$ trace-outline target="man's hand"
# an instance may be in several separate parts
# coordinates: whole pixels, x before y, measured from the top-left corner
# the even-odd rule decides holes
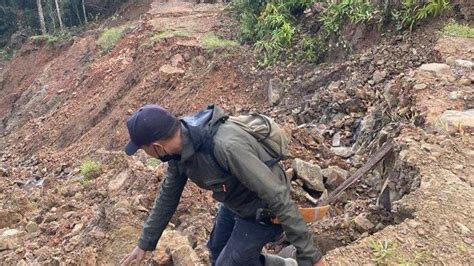
[[[140,247],[136,246],[135,248],[120,261],[120,265],[123,266],[129,265],[130,263],[134,262],[137,264],[135,265],[140,265],[141,261],[144,259],[146,251],[142,250]]]
[[[321,258],[320,260],[313,264],[315,265],[312,266],[325,266],[327,265],[324,259],[325,258]]]

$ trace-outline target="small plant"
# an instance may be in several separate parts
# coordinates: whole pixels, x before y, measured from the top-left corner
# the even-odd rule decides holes
[[[115,27],[104,30],[100,36],[97,41],[97,44],[100,46],[103,53],[110,51],[122,37],[124,32],[127,28],[126,26],[121,26],[119,27]]]
[[[372,241],[371,243],[371,247],[374,258],[373,260],[378,264],[386,264],[391,257],[393,256],[395,248],[394,244],[390,241],[385,240],[383,241]]]
[[[202,38],[201,42],[204,48],[211,51],[219,48],[228,47],[234,47],[239,45],[235,41],[223,39],[220,38],[213,33],[206,33]]]
[[[98,177],[102,172],[102,168],[100,164],[91,160],[86,160],[88,161],[83,162],[80,167],[80,172],[82,176],[83,176],[85,181],[83,182],[87,182]]]
[[[147,158],[145,165],[149,167],[155,168],[159,166],[161,163],[162,162],[158,159],[154,158],[149,158],[148,160]]]
[[[4,60],[7,61],[11,59],[15,51],[14,49],[10,49],[6,48],[8,49],[0,49],[0,60]]]
[[[459,24],[453,21],[451,21],[443,28],[443,32],[445,35],[457,37],[474,38],[474,28],[473,28],[466,24],[466,25]]]

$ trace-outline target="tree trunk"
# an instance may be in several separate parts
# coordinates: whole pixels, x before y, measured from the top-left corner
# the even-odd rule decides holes
[[[64,27],[62,21],[62,19],[58,3],[58,0],[55,0],[55,2],[56,10],[59,21],[59,23],[61,31],[64,31]]]
[[[77,3],[75,3],[73,4],[76,15],[79,21],[80,25],[82,25],[82,21],[78,10]]]
[[[50,5],[49,4],[49,8],[50,12],[48,12],[52,22],[53,30],[53,31],[51,32],[56,33],[55,16],[53,7],[52,9]]]
[[[83,10],[84,18],[85,23],[89,22],[87,20],[87,16],[85,7],[84,0],[82,0],[82,6]]]
[[[37,0],[36,3],[37,1],[38,14],[40,22],[41,31],[44,36],[46,33],[46,27],[44,17],[41,1],[42,0]]]

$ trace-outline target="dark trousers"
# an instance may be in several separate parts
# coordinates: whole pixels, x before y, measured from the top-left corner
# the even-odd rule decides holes
[[[208,245],[211,255],[211,261],[212,265],[223,266],[237,265],[242,266],[264,265],[264,259],[261,253],[263,246],[269,242],[273,241],[283,233],[281,225],[263,225],[256,221],[255,218],[245,219],[238,216],[233,213],[222,204],[219,209],[214,227],[209,238]]]

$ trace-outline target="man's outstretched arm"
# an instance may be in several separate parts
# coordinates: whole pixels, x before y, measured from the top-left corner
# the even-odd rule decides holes
[[[135,262],[138,266],[143,259],[144,259],[146,251],[154,250],[164,230],[169,222],[177,207],[183,190],[187,180],[187,176],[180,175],[176,163],[170,161],[167,172],[165,175],[161,190],[158,196],[156,197],[154,205],[144,225],[142,233],[137,246],[119,262],[122,265],[128,265]]]

